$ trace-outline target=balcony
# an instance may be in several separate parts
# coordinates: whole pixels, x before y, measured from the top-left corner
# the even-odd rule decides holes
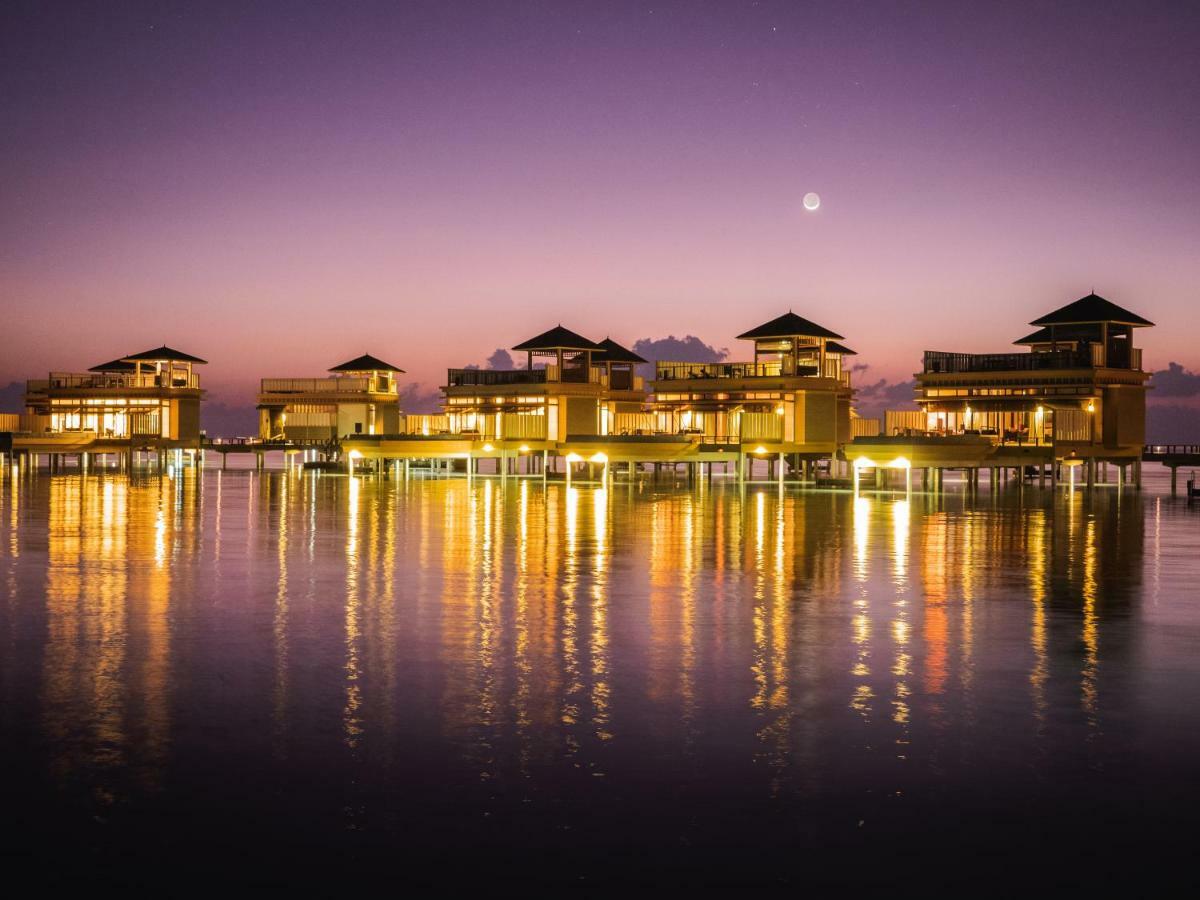
[[[1142,361],[1142,349],[1128,347],[1126,342],[1115,342],[1107,349],[1100,343],[1084,344],[1076,349],[1068,349],[1022,353],[980,354],[969,354],[934,351],[926,351],[924,355],[924,374],[956,374],[1058,370],[1097,368],[1111,368],[1141,371]]]
[[[1076,369],[1093,367],[1093,354],[1086,349],[1025,353],[981,354],[970,354],[933,351],[926,351],[924,355],[924,374],[956,374]]]
[[[657,362],[656,367],[656,381],[762,378],[781,377],[794,375],[805,376],[816,376],[819,368],[815,365],[800,365],[795,372],[785,372],[779,361],[767,362],[698,363],[684,362]]]
[[[460,368],[448,370],[448,386],[455,387],[478,386],[482,387],[514,385],[545,384],[548,380],[548,369],[490,370],[486,369]]]
[[[159,388],[182,389],[199,389],[199,377],[194,373],[190,375],[179,371],[173,373],[165,371],[161,373],[147,372],[140,374],[131,372],[125,373],[110,372],[106,373],[51,373],[47,382],[29,382],[30,391],[40,388],[43,384],[48,390]]]
[[[260,394],[352,394],[373,392],[372,379],[368,377],[328,377],[326,378],[270,378],[260,380]],[[385,384],[374,392],[383,393],[392,393]]]

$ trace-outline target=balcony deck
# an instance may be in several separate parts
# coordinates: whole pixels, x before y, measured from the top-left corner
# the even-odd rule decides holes
[[[156,374],[152,372],[139,374],[133,373],[71,373],[53,372],[46,380],[31,380],[26,384],[29,392],[50,391],[152,389],[199,389],[199,377],[195,373],[185,377],[179,373],[172,375],[166,372]]]
[[[974,354],[938,351],[924,351],[924,374],[962,374],[1111,368],[1141,371],[1141,348],[1131,348],[1107,359],[1102,345],[1094,344],[1080,349],[1068,349],[1049,351],[985,354]]]

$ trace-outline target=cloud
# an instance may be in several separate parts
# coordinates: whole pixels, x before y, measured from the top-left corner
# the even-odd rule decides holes
[[[1194,397],[1200,394],[1200,375],[1185,369],[1182,365],[1175,362],[1170,362],[1167,369],[1153,372],[1150,383],[1154,390],[1150,397]]]
[[[400,400],[401,410],[405,413],[428,414],[441,412],[442,394],[438,387],[428,388],[421,382],[406,383],[402,388]]]
[[[672,335],[662,339],[645,338],[637,340],[632,347],[634,352],[653,363],[659,361],[671,361],[705,363],[722,361],[729,356],[728,348],[718,348],[707,344],[693,334],[679,339]]]
[[[873,383],[858,386],[855,398],[855,407],[860,416],[871,418],[881,417],[885,410],[915,410],[919,408],[914,400],[915,380],[911,379],[906,381],[890,382],[885,379],[881,379]]]
[[[510,370],[515,368],[514,360],[508,351],[502,348],[497,348],[493,354],[486,359],[486,368],[493,370]]]
[[[868,418],[881,418],[885,410],[915,410],[919,408],[914,400],[916,379],[894,382],[883,379],[873,382],[860,381],[860,377],[870,369],[869,364],[855,363],[849,369],[855,377],[853,381],[856,391],[854,406],[859,415]]]
[[[24,413],[24,405],[25,383],[17,381],[13,381],[6,386],[0,389],[0,412],[7,413]]]

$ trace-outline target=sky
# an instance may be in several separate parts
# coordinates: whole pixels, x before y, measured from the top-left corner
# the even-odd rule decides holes
[[[213,403],[252,406],[259,377],[313,375],[366,351],[402,366],[417,395],[444,383],[446,367],[477,363],[559,322],[592,338],[634,342],[688,337],[744,357],[735,335],[790,309],[842,334],[858,353],[860,384],[889,386],[909,379],[924,349],[1003,352],[1033,318],[1093,290],[1159,324],[1138,334],[1150,369],[1199,371],[1200,170],[1200,6],[1175,3],[520,3],[438,3],[6,3],[0,17],[0,384],[75,369],[165,343],[209,359],[201,377]],[[822,197],[815,213],[800,202],[809,190]]]

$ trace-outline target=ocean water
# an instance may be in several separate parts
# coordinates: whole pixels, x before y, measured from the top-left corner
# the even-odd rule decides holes
[[[1200,505],[1168,497],[1165,474],[1148,466],[1146,490],[1076,492],[1006,484],[995,491],[862,495],[757,482],[576,484],[512,479],[376,479],[276,472],[188,470],[168,476],[6,475],[0,487],[0,778],[9,833],[0,856],[46,880],[184,887],[202,882],[349,887],[369,874],[403,885],[726,884],[955,886],[1137,884],[1170,871],[1189,880],[1200,789]]]

